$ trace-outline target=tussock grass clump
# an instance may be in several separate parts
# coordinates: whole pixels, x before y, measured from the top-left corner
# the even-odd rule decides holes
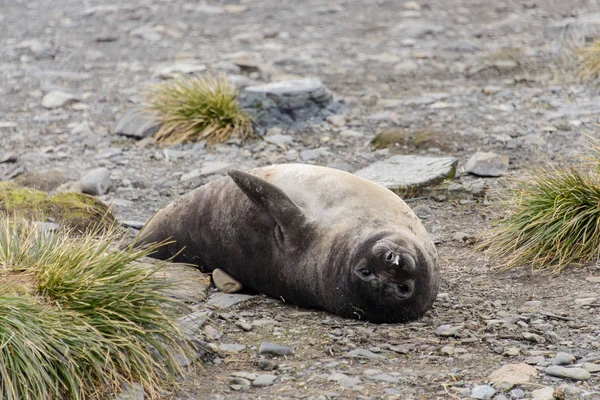
[[[237,89],[221,75],[216,77],[212,76],[175,79],[158,83],[148,88],[144,93],[147,109],[155,113],[161,124],[154,137],[157,142],[167,144],[172,144],[181,142],[206,140],[207,144],[221,143],[232,137],[244,139],[251,138],[254,134],[251,120],[247,113],[242,110],[236,100]]]
[[[157,268],[134,262],[157,248],[141,248],[125,247],[119,250],[115,231],[92,232],[76,238],[64,233],[44,233],[34,225],[5,220],[0,223],[0,398],[8,400],[68,399],[101,399],[121,390],[124,383],[140,383],[149,399],[160,398],[161,388],[171,385],[182,372],[177,356],[189,356],[191,352],[168,314],[176,310],[182,310],[183,306],[164,292],[173,285],[157,275]]]
[[[513,208],[511,213],[497,228],[492,230],[481,246],[491,256],[506,259],[504,267],[508,269],[519,265],[530,264],[534,269],[560,272],[565,266],[581,264],[596,260],[600,254],[600,174],[592,169],[581,170],[571,166],[551,166],[535,170],[530,177],[518,181],[513,193]]]
[[[600,40],[596,40],[589,45],[576,50],[580,57],[580,64],[577,73],[578,77],[585,80],[597,77],[600,72]]]

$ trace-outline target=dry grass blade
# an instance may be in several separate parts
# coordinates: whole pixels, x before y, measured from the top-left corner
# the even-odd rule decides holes
[[[30,400],[59,398],[82,399],[106,398],[107,393],[119,391],[124,383],[139,382],[150,399],[160,398],[162,389],[173,384],[181,372],[178,356],[191,357],[191,351],[167,313],[186,307],[164,293],[172,284],[157,275],[155,270],[134,262],[153,251],[156,247],[137,249],[129,246],[119,250],[115,231],[96,231],[74,239],[65,232],[44,234],[37,226],[5,221],[0,226],[0,398],[11,400]],[[27,286],[30,290],[14,290],[15,280]]]
[[[156,114],[161,123],[159,130],[154,135],[156,141],[165,144],[172,144],[181,142],[206,140],[207,144],[221,143],[232,137],[247,139],[253,136],[254,132],[251,119],[241,108],[236,101],[236,89],[224,76],[212,77],[201,77],[185,78],[161,82],[150,87],[144,92],[147,109]]]
[[[587,46],[581,48],[576,51],[580,57],[580,63],[579,67],[577,71],[577,76],[581,79],[585,80],[594,78],[598,76],[600,72],[600,40],[596,40],[591,44]]]
[[[535,170],[529,178],[519,181],[513,197],[514,207],[509,217],[505,220],[484,239],[480,249],[484,249],[490,257],[506,259],[505,268],[510,268],[529,263],[535,269],[548,269],[559,273],[565,266],[586,263],[598,259],[600,252],[600,177],[596,171],[590,169],[580,170],[573,167],[551,166]]]

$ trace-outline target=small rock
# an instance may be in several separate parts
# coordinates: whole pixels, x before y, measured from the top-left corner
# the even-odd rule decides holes
[[[584,306],[589,305],[596,303],[597,299],[596,297],[588,297],[590,298],[585,298],[575,299],[575,304],[580,306]]]
[[[314,160],[322,156],[326,156],[330,154],[328,148],[324,147],[319,147],[321,148],[301,150],[300,155],[300,156],[303,161],[309,161]]]
[[[54,89],[51,90],[43,96],[41,104],[44,108],[53,109],[68,105],[78,101],[77,96],[72,93],[66,91]]]
[[[537,370],[532,366],[522,363],[517,364],[508,364],[491,373],[488,377],[489,381],[496,386],[503,383],[516,384],[528,382],[537,375]]]
[[[0,155],[0,164],[5,163],[13,163],[17,161],[17,155],[13,153],[6,153],[2,155]]]
[[[474,387],[473,388],[471,392],[470,397],[470,398],[484,400],[488,400],[492,399],[492,397],[496,392],[496,390],[492,387],[488,385],[478,385]]]
[[[434,23],[429,21],[423,20],[408,19],[392,27],[390,31],[392,35],[402,38],[411,38],[416,39],[425,37],[425,36],[443,32],[444,28],[438,23]]]
[[[277,378],[277,375],[264,374],[263,375],[259,375],[252,383],[253,386],[261,387],[268,386],[272,385]]]
[[[582,368],[567,368],[559,366],[552,366],[547,368],[543,371],[548,375],[565,379],[582,380],[586,380],[591,378],[591,373]]]
[[[584,363],[580,365],[587,371],[591,373],[595,373],[600,372],[600,366],[599,364],[591,363]]]
[[[162,79],[166,79],[175,78],[181,75],[184,75],[202,72],[207,69],[206,65],[205,65],[193,60],[179,60],[175,62],[176,63],[159,65],[156,69],[154,75],[157,78]]]
[[[221,351],[229,353],[237,353],[242,351],[246,349],[246,346],[241,344],[220,344],[219,347]]]
[[[251,331],[253,327],[252,324],[242,320],[238,320],[237,322],[236,320],[236,325],[245,331]]]
[[[233,164],[227,162],[217,161],[209,161],[205,162],[200,170],[200,176],[204,176],[222,173],[233,167]]]
[[[88,172],[80,179],[79,183],[81,192],[84,193],[96,196],[97,195],[102,195],[108,192],[111,186],[110,172],[107,168],[101,167]]]
[[[522,335],[523,338],[528,341],[534,343],[545,343],[545,339],[541,336],[533,333],[527,332],[523,332]]]
[[[290,347],[268,342],[262,342],[259,349],[258,354],[261,355],[285,356],[293,353],[293,349]]]
[[[524,362],[527,364],[532,365],[537,365],[542,363],[545,361],[545,357],[543,356],[533,356],[535,357],[531,357],[527,358]]]
[[[415,214],[421,219],[428,219],[434,216],[433,210],[427,205],[418,205],[412,209]]]
[[[400,383],[400,378],[398,377],[392,376],[388,374],[383,373],[381,374],[371,375],[371,379],[378,381],[386,382],[388,383],[395,384]]]
[[[224,271],[220,269],[215,269],[212,274],[212,278],[215,285],[221,292],[230,294],[238,292],[243,288],[242,284],[234,278]]]
[[[144,390],[141,384],[136,382],[132,384],[127,383],[123,384],[123,391],[118,395],[113,398],[113,400],[145,400]]]
[[[245,301],[255,298],[257,296],[242,294],[236,294],[216,293],[211,296],[207,303],[207,304],[217,306],[217,307],[228,308]]]
[[[345,117],[342,115],[331,115],[326,118],[327,123],[335,127],[343,127],[346,121]]]
[[[522,389],[518,388],[514,388],[516,389],[512,389],[509,393],[514,399],[520,399],[525,397],[525,393]]]
[[[377,354],[374,353],[366,349],[361,348],[357,348],[347,353],[347,356],[354,358],[378,359],[385,359],[385,357],[381,355]]]
[[[515,357],[519,355],[520,353],[520,349],[517,347],[511,346],[513,347],[508,347],[504,349],[503,354],[504,355],[508,357]]]
[[[114,128],[114,132],[119,135],[133,138],[138,140],[143,139],[152,135],[159,129],[160,123],[154,114],[135,108],[129,108],[117,121]]]
[[[348,389],[353,389],[359,387],[360,381],[360,377],[350,377],[342,373],[335,373],[330,375],[327,379],[330,381],[335,381],[341,386]]]
[[[447,325],[442,325],[438,327],[434,333],[435,335],[443,337],[458,336],[461,328],[460,326],[454,326],[446,324]]]
[[[202,311],[195,311],[195,312],[185,315],[177,319],[177,324],[182,331],[187,335],[192,336],[196,335],[205,324],[209,316],[208,312]]]
[[[532,396],[531,400],[554,400],[554,389],[551,387],[546,387],[532,391],[531,396]]]
[[[456,170],[457,159],[450,157],[439,158],[409,155],[395,155],[386,160],[377,162],[355,172],[355,175],[370,180],[383,186],[393,191],[400,192],[409,189],[413,189],[435,184],[449,178],[453,178]]]
[[[585,278],[586,281],[594,283],[600,283],[600,276],[589,276]]]
[[[575,358],[573,355],[563,352],[558,352],[555,357],[550,360],[553,366],[554,365],[568,365],[573,364],[574,360],[575,362]]]
[[[509,161],[509,157],[490,152],[477,152],[470,158],[465,167],[465,170],[470,173],[478,176],[495,177],[500,176],[508,171]]]

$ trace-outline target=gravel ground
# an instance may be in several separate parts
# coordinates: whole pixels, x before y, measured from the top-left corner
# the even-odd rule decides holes
[[[587,16],[600,9],[596,1],[523,1],[439,0],[415,1],[376,0],[285,1],[265,0],[215,1],[153,0],[107,1],[73,0],[0,0],[0,161],[0,179],[14,179],[51,191],[99,166],[109,169],[111,190],[98,198],[113,206],[118,219],[135,225],[181,194],[218,177],[230,166],[246,168],[284,162],[300,162],[333,166],[353,171],[389,157],[390,153],[455,156],[459,161],[458,183],[502,188],[502,180],[470,176],[461,169],[476,151],[494,152],[510,157],[509,175],[519,176],[544,159],[567,160],[581,153],[586,136],[598,137],[600,102],[596,87],[575,80],[572,61],[550,26],[572,17]],[[220,355],[183,383],[183,391],[164,398],[193,399],[519,399],[600,399],[600,375],[592,370],[600,358],[600,269],[594,265],[569,270],[558,276],[535,273],[524,267],[506,273],[496,270],[499,260],[489,260],[473,250],[473,236],[483,232],[503,210],[489,201],[468,195],[456,196],[449,192],[411,202],[437,242],[443,283],[436,307],[419,321],[400,325],[378,325],[346,320],[321,312],[299,309],[258,296],[225,310],[216,310],[205,330]],[[270,129],[266,136],[291,135],[290,141],[231,142],[211,148],[196,144],[160,148],[148,140],[137,141],[114,134],[115,121],[128,109],[140,101],[139,92],[176,61],[191,60],[198,70],[223,71],[239,81],[269,82],[289,78],[318,77],[345,104],[344,116],[294,130]],[[410,141],[404,146],[375,151],[368,146],[372,136],[386,129],[429,132],[433,144],[425,147]],[[534,376],[491,389],[488,375],[506,364],[532,364]],[[575,364],[593,373],[579,375],[579,380],[550,376],[549,364]],[[293,353],[277,357],[258,353],[263,341],[292,347]]]

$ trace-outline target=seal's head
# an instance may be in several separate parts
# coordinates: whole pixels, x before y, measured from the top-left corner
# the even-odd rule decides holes
[[[395,232],[383,232],[371,236],[365,240],[351,259],[350,272],[350,280],[355,296],[359,301],[354,304],[355,312],[372,322],[400,322],[418,318],[431,306],[436,297],[438,289],[438,272],[436,268],[436,261],[427,256],[419,241],[415,240],[408,235]]]

